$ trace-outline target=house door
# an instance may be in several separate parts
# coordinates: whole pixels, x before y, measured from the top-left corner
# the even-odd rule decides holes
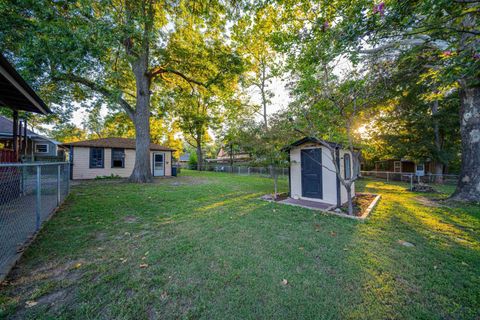
[[[301,150],[301,166],[302,178],[301,176],[302,184],[302,196],[310,198],[323,199],[322,178],[322,157],[321,148],[317,148],[315,149],[305,149]]]
[[[154,153],[153,156],[153,176],[164,176],[165,167],[164,166],[165,154],[163,153]]]

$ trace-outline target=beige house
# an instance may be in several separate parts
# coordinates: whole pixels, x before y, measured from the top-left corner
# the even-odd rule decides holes
[[[105,138],[99,139],[81,141],[65,144],[70,149],[71,175],[71,179],[93,179],[97,177],[110,176],[129,177],[133,171],[135,160],[135,140],[126,138]],[[154,177],[172,175],[172,153],[174,150],[157,144],[151,143],[150,148],[150,154],[151,172]]]
[[[337,177],[335,168],[330,151],[325,147],[319,144],[312,138],[302,138],[284,149],[289,152],[290,169],[289,174],[289,190],[291,198],[313,201],[339,206],[347,202],[347,193],[345,188]],[[341,147],[340,145],[331,143],[338,155],[341,174],[344,177],[352,176],[353,170],[352,156],[350,151]],[[352,190],[352,195],[356,194],[354,184]]]

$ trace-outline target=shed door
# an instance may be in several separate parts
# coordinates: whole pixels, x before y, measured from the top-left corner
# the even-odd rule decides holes
[[[302,196],[304,197],[321,199],[323,198],[322,181],[322,157],[321,148],[314,149],[305,149],[301,150],[301,161],[302,183]]]
[[[164,176],[164,162],[165,156],[164,158],[164,153],[154,153],[153,156],[153,176]]]

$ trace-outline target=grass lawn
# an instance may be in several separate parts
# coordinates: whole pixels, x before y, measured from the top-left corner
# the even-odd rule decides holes
[[[353,319],[479,319],[480,313],[480,210],[478,206],[446,207],[429,199],[433,197],[445,197],[453,188],[442,186],[442,194],[422,195],[406,191],[406,185],[366,180],[357,183],[357,191],[382,193],[382,200],[366,222],[357,221],[290,206],[265,202],[257,198],[273,189],[271,180],[264,178],[184,171],[180,177],[160,180],[152,185],[136,185],[115,181],[94,181],[75,186],[63,207],[47,224],[0,290],[0,318],[71,319],[155,319],[159,318],[252,319],[270,318]],[[412,242],[414,247],[402,246],[398,240]],[[287,181],[281,181],[281,189],[287,190]]]

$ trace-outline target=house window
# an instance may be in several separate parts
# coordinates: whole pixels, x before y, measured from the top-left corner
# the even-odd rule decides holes
[[[402,168],[401,161],[394,161],[394,172],[402,172]]]
[[[111,155],[112,160],[111,167],[114,168],[124,168],[125,166],[125,152],[123,148],[112,148],[112,157]]]
[[[104,149],[102,148],[90,148],[90,168],[104,168]]]
[[[344,157],[344,178],[347,179],[351,179],[351,161],[350,156],[349,154],[345,154]]]
[[[47,153],[49,152],[49,148],[48,144],[35,144],[35,153]]]

